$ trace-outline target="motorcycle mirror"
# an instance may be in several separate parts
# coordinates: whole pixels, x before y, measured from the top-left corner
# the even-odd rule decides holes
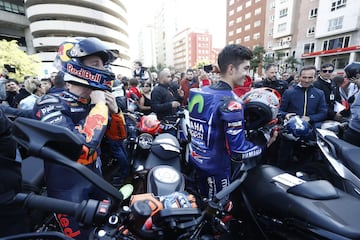
[[[128,198],[132,195],[134,188],[131,184],[126,184],[120,188],[119,191],[123,196],[123,199],[127,199]]]
[[[19,117],[13,123],[12,134],[14,139],[28,151],[30,155],[33,153],[37,154],[44,147],[48,147],[60,153],[70,159],[76,161],[79,157],[81,153],[82,149],[82,141],[68,129],[63,127],[46,123],[36,120],[27,118]]]
[[[76,171],[77,172],[111,197],[116,201],[123,201],[123,196],[111,184],[107,182],[101,177],[83,165],[76,162],[80,155],[82,148],[82,141],[73,133],[68,129],[63,127],[42,122],[37,120],[25,118],[17,118],[14,122],[13,128],[12,130],[13,138],[28,151],[28,154],[38,157],[46,161],[50,161],[67,167]]]

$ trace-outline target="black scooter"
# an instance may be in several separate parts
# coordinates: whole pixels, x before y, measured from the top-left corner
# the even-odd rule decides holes
[[[335,186],[352,195],[360,199],[360,164],[359,160],[360,152],[360,147],[351,144],[341,139],[339,139],[335,131],[324,129],[316,129],[317,140],[317,144],[322,154],[322,161],[327,167],[329,174],[329,179]]]

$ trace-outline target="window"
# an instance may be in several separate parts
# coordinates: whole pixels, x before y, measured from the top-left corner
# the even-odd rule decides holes
[[[340,17],[332,19],[329,20],[328,31],[332,31],[335,30],[340,29],[342,28],[343,20],[343,16]]]
[[[229,16],[235,15],[234,14],[234,10],[232,10],[229,12]]]
[[[234,31],[230,31],[228,35],[229,36],[233,36],[234,35]]]
[[[260,33],[257,33],[253,34],[253,39],[255,40],[260,39]]]
[[[261,20],[258,20],[254,22],[254,28],[257,27],[259,27],[261,24]]]
[[[234,20],[232,20],[229,22],[229,26],[233,26],[234,24]]]
[[[271,15],[270,17],[270,21],[273,22],[275,18],[274,15]]]
[[[315,46],[315,44],[313,43],[308,43],[304,45],[304,53],[309,53],[314,52]]]
[[[245,36],[244,38],[244,42],[246,42],[250,41],[250,36]]]
[[[236,11],[239,12],[243,9],[243,6],[241,5],[237,7]]]
[[[245,31],[249,30],[251,26],[249,25],[251,24],[246,24],[248,25],[245,25],[244,29]]]
[[[311,26],[313,27],[309,27],[307,30],[307,36],[311,36],[315,34],[315,26]]]
[[[258,15],[261,14],[261,8],[257,8],[256,10],[255,8],[254,15]]]
[[[236,29],[236,32],[237,34],[242,32],[242,28],[240,27]]]
[[[336,38],[328,40],[325,40],[323,43],[323,50],[330,50],[340,48],[345,48],[349,46],[350,38],[350,36],[346,36],[344,37]]]
[[[346,5],[346,0],[332,0],[331,7],[331,11],[336,11],[334,10],[338,9],[342,7],[345,7]]]
[[[241,44],[241,39],[239,38],[237,39],[236,40],[236,44]]]
[[[279,16],[280,18],[284,17],[288,15],[288,8],[287,8],[280,10],[280,15]]]
[[[281,23],[283,24],[279,24],[278,26],[278,30],[279,34],[280,32],[284,32],[286,29],[286,25],[288,24],[284,23]]]
[[[238,23],[242,21],[242,16],[241,16],[236,19],[236,23]]]
[[[233,5],[234,4],[234,0],[230,0],[229,2],[229,6]]]
[[[246,8],[251,6],[251,0],[250,0],[246,2],[245,6]]]
[[[317,16],[318,9],[316,8],[312,9],[309,11],[309,16],[310,20],[312,18],[318,17]]]
[[[250,12],[246,14],[245,15],[245,19],[247,19],[251,18],[251,12]]]
[[[274,29],[272,27],[269,31],[268,35],[270,36],[274,35],[273,34]]]

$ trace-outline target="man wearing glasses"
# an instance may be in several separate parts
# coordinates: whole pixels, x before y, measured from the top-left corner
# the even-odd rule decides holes
[[[335,112],[334,110],[334,106],[336,101],[340,103],[341,103],[341,97],[338,90],[336,89],[336,85],[334,84],[332,80],[332,76],[334,69],[334,65],[331,63],[325,63],[321,65],[321,66],[319,75],[317,79],[314,83],[314,87],[321,89],[324,93],[326,102],[328,109],[327,119],[332,120],[341,121],[342,117],[342,116],[339,112]]]

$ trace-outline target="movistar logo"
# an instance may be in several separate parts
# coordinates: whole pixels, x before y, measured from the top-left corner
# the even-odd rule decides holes
[[[204,99],[202,95],[200,94],[195,94],[190,100],[188,107],[189,112],[192,112],[193,109],[196,104],[198,104],[197,111],[199,113],[201,113],[203,111],[204,103]]]

